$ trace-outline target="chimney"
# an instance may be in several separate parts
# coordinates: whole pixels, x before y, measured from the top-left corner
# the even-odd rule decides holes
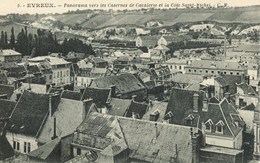
[[[56,93],[54,94],[49,94],[49,118],[51,118],[55,110],[54,111],[55,107],[54,109],[53,106],[54,100],[60,97],[60,94]]]
[[[132,112],[132,118],[135,119],[136,119],[136,117],[135,112]]]
[[[50,94],[49,97],[49,119],[51,119],[52,115],[52,98],[53,94]]]
[[[200,134],[196,133],[194,133],[192,127],[191,130],[191,134],[192,150],[192,162],[195,163],[199,163],[199,151],[201,144],[202,138]]]
[[[203,103],[202,101],[203,104],[202,112],[203,110],[203,112],[207,112],[208,110],[208,100],[205,96],[205,98],[203,98]]]
[[[198,112],[198,104],[199,96],[196,92],[193,96],[193,112]]]
[[[137,95],[133,95],[132,97],[132,101],[136,101],[137,97]]]
[[[229,103],[230,101],[230,94],[231,93],[227,92],[225,93],[225,97],[228,101]]]
[[[54,126],[53,131],[53,135],[52,140],[57,138],[56,131],[56,118],[55,115],[53,121],[54,125],[53,128]]]
[[[93,100],[94,99],[86,99],[88,100],[83,100],[82,115],[82,121],[84,121],[90,109],[91,104],[92,106]]]
[[[250,85],[250,79],[249,75],[245,75],[245,80],[244,80],[246,84]]]
[[[155,123],[154,130],[154,137],[155,135],[154,139],[156,140],[159,135],[158,130],[157,123]]]
[[[114,85],[112,85],[110,86],[111,90],[111,97],[116,97],[116,86]]]

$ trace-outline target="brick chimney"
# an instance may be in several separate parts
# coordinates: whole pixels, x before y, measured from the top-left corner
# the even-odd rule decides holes
[[[199,96],[196,92],[193,96],[193,112],[198,112],[198,104]]]
[[[190,129],[191,134],[192,150],[192,162],[195,163],[199,163],[199,150],[201,146],[201,140],[202,142],[201,138],[202,138],[200,134],[199,133],[195,133],[193,130],[193,128]]]
[[[93,100],[94,99],[86,99],[88,100],[83,100],[82,115],[82,121],[84,121],[90,109],[91,104],[92,106]]]

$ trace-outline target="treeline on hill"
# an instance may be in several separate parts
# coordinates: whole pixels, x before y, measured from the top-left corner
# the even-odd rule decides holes
[[[212,44],[205,42],[197,42],[190,41],[186,42],[174,42],[170,43],[167,47],[171,50],[168,51],[171,53],[177,50],[182,49],[188,49],[199,48],[203,48],[216,47],[221,45],[219,44]]]
[[[11,30],[10,43],[8,43],[7,38],[7,34],[2,31],[1,33],[0,48],[4,49],[11,48],[11,49],[15,48],[16,51],[20,52],[23,56],[26,55],[33,57],[40,56],[48,55],[49,52],[54,53],[62,52],[64,56],[65,55],[66,55],[71,51],[78,53],[84,53],[90,55],[95,55],[95,52],[93,50],[91,45],[88,45],[84,44],[81,40],[74,38],[76,39],[71,39],[67,40],[66,37],[62,44],[59,44],[57,40],[56,35],[54,35],[49,31],[44,30],[40,29],[37,30],[37,34],[32,34],[27,32],[27,27],[25,27],[17,36],[16,42],[15,40],[14,31],[13,27]]]

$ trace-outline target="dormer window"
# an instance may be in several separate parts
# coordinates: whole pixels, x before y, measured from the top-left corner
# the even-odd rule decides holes
[[[190,114],[185,118],[186,122],[187,125],[192,125],[194,118],[195,117],[191,114]]]
[[[205,124],[206,128],[205,131],[207,132],[211,132],[212,131],[212,127],[213,123],[211,119],[210,119],[206,121]]]
[[[216,125],[216,133],[223,134],[223,129],[225,124],[224,123],[221,119]]]

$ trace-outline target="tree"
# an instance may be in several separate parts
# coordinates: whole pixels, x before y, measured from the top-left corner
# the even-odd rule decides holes
[[[14,29],[12,26],[11,33],[10,46],[10,48],[14,48],[15,46],[15,38],[14,33]]]
[[[4,43],[4,32],[2,30],[1,32],[0,44],[0,48],[4,48],[5,44]]]
[[[6,49],[8,46],[7,31],[6,33],[5,31],[4,40],[4,45]]]

